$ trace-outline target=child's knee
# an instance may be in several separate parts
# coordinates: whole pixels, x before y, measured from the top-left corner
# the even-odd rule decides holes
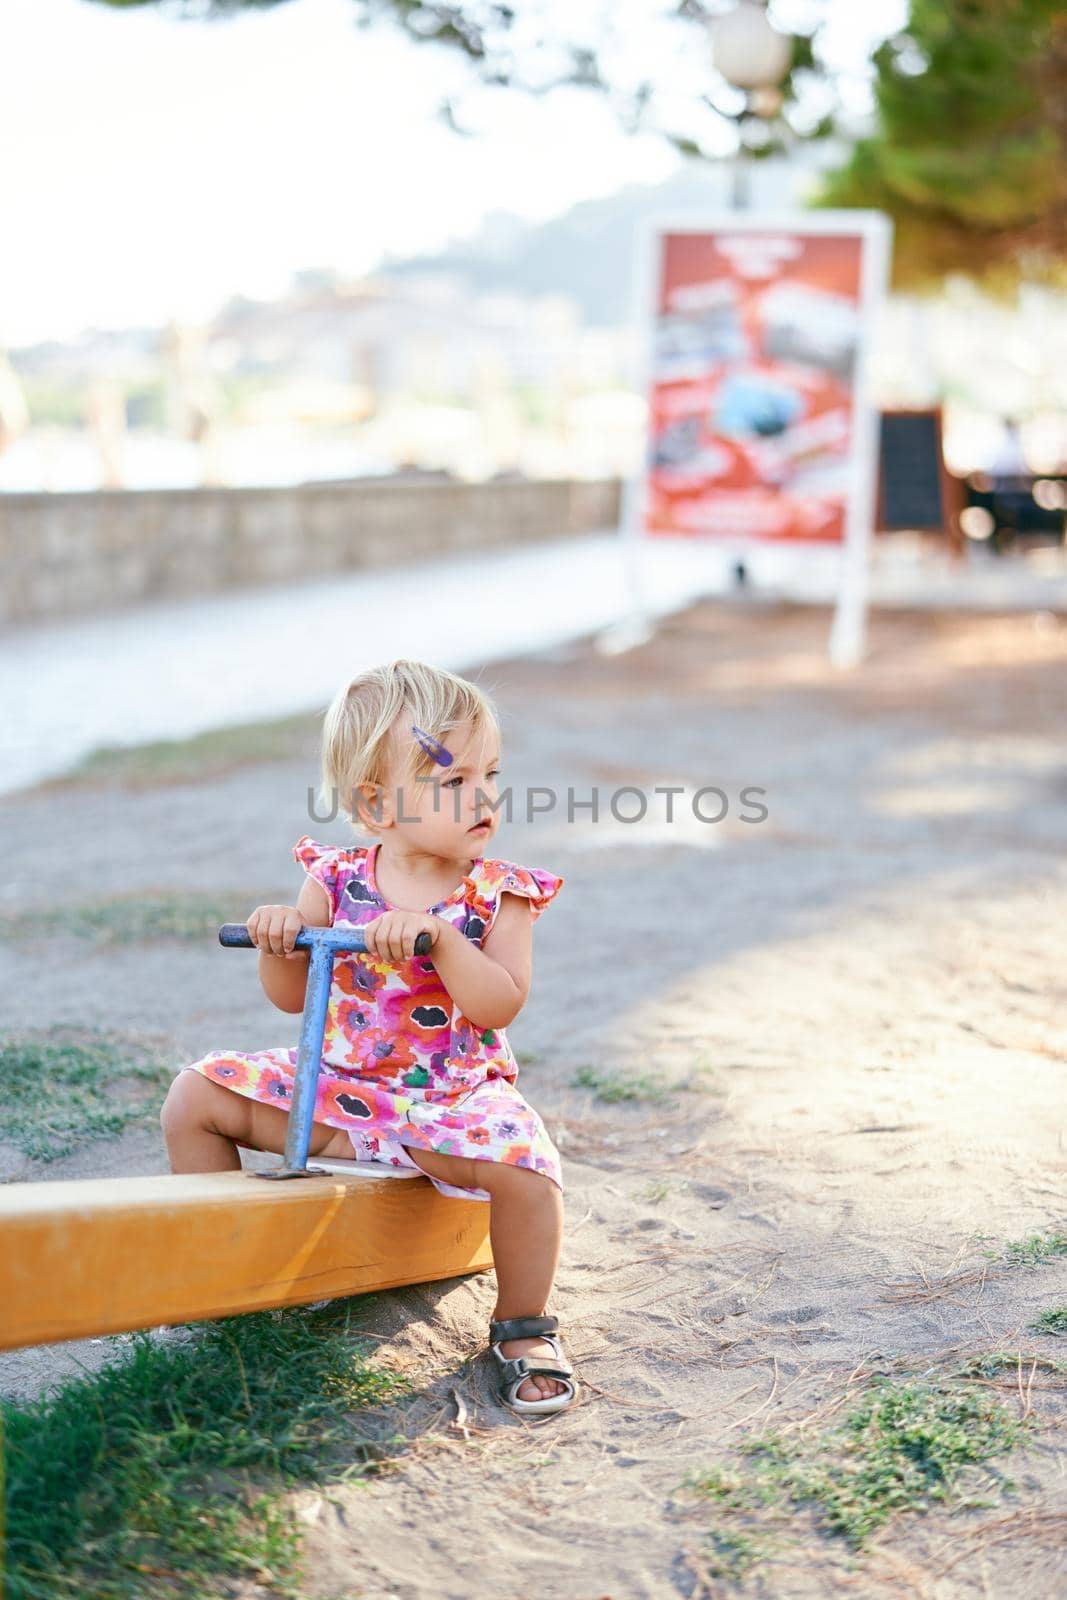
[[[562,1204],[561,1190],[549,1175],[534,1168],[512,1163],[492,1163],[495,1175],[494,1187],[507,1194],[519,1196],[524,1202],[552,1206]]]
[[[206,1097],[204,1089],[210,1087],[200,1073],[194,1070],[182,1069],[173,1079],[160,1109],[159,1122],[164,1132],[181,1130],[196,1124],[204,1113]]]

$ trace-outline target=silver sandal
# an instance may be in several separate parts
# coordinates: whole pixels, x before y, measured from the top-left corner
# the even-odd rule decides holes
[[[490,1322],[490,1349],[497,1365],[497,1393],[503,1404],[519,1414],[541,1414],[559,1411],[569,1407],[579,1398],[579,1386],[572,1376],[573,1368],[564,1355],[558,1335],[559,1321],[554,1316],[525,1316]],[[506,1358],[499,1345],[510,1340],[543,1337],[554,1347],[555,1359],[536,1355]],[[531,1401],[517,1398],[517,1390],[525,1379],[532,1376],[544,1376],[558,1380],[566,1386],[562,1393]]]

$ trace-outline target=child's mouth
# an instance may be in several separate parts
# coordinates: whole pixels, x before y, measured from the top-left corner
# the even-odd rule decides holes
[[[483,833],[487,833],[491,826],[490,820],[484,820],[474,825],[469,831],[473,831]]]

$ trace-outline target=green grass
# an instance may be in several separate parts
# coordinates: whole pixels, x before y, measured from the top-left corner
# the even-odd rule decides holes
[[[156,741],[132,746],[100,746],[88,753],[67,771],[33,786],[35,792],[60,789],[67,794],[72,788],[110,782],[131,789],[173,784],[201,782],[251,763],[303,759],[315,754],[321,734],[322,712],[304,713],[280,719],[212,729],[188,738]]]
[[[1067,1256],[1067,1232],[1056,1230],[1041,1234],[1034,1234],[1025,1239],[1009,1242],[1000,1253],[1002,1258],[1008,1265],[1029,1267],[1047,1264],[1057,1258]]]
[[[49,1163],[94,1140],[119,1135],[130,1123],[158,1114],[162,1097],[180,1063],[165,1060],[156,1047],[142,1044],[130,1037],[71,1025],[56,1025],[43,1032],[0,1037],[0,1136],[32,1159]]]
[[[1058,1359],[1020,1351],[1014,1352],[989,1351],[972,1358],[957,1369],[958,1376],[989,1381],[1009,1374],[1013,1379],[1021,1370],[1025,1372],[1032,1367],[1055,1374],[1067,1374],[1067,1359]]]
[[[584,1064],[578,1068],[571,1082],[572,1086],[592,1089],[599,1100],[608,1103],[627,1101],[638,1101],[658,1103],[670,1098],[672,1090],[660,1080],[649,1076],[628,1076],[602,1071],[590,1064]]]
[[[688,1077],[678,1078],[662,1073],[628,1074],[606,1071],[590,1063],[580,1064],[571,1080],[571,1086],[592,1089],[600,1101],[607,1103],[627,1101],[661,1103],[685,1092],[714,1092],[715,1070],[708,1057],[700,1056],[693,1062]]]
[[[706,1565],[710,1576],[739,1582],[760,1562],[766,1560],[775,1547],[768,1539],[758,1539],[744,1532],[713,1529],[707,1536],[707,1556]]]
[[[642,1189],[633,1189],[633,1199],[638,1200],[643,1200],[650,1205],[657,1205],[675,1192],[675,1187],[669,1179],[661,1178],[653,1178],[648,1181]]]
[[[1067,1307],[1060,1307],[1047,1310],[1041,1313],[1035,1321],[1029,1325],[1030,1331],[1055,1336],[1067,1336]]]
[[[376,1364],[347,1331],[350,1300],[316,1311],[266,1312],[190,1325],[191,1342],[161,1346],[144,1333],[134,1334],[118,1359],[96,1374],[68,1381],[55,1391],[30,1403],[0,1399],[6,1469],[8,1600],[217,1600],[221,1581],[257,1580],[274,1594],[299,1600],[300,1536],[283,1496],[297,1484],[324,1487],[381,1471],[380,1461],[405,1441],[400,1434],[377,1444],[360,1436],[358,1411],[411,1394],[411,1381]]]
[[[259,897],[252,891],[237,889],[226,894],[164,890],[142,890],[66,907],[60,917],[53,911],[6,912],[0,918],[0,937],[15,938],[54,936],[58,929],[103,944],[128,944],[166,938],[210,944],[217,943],[218,927],[224,923],[244,921],[255,905],[277,900],[277,889]]]
[[[1013,1412],[995,1397],[950,1381],[878,1378],[842,1422],[814,1437],[796,1441],[769,1432],[739,1447],[745,1462],[738,1466],[718,1465],[688,1474],[682,1486],[717,1508],[717,1519],[709,1534],[709,1558],[720,1574],[736,1577],[767,1555],[766,1529],[810,1510],[821,1533],[843,1540],[852,1551],[861,1551],[873,1534],[902,1513],[925,1513],[936,1505],[950,1503],[967,1485],[968,1474],[1015,1448],[1023,1429]]]

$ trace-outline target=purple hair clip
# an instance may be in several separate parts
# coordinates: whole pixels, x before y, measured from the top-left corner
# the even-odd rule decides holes
[[[453,759],[452,754],[441,744],[431,736],[425,733],[413,724],[412,729],[422,747],[432,758],[436,762],[445,767],[451,766]]]

